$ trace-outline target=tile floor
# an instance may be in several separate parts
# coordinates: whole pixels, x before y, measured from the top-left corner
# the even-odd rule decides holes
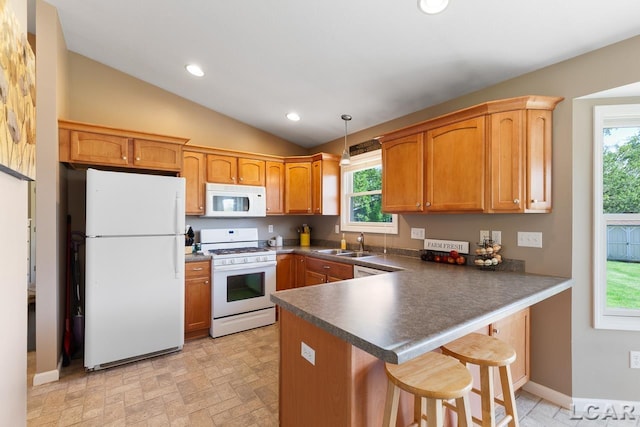
[[[74,359],[69,367],[63,368],[60,381],[35,387],[31,386],[35,368],[35,352],[28,355],[28,426],[278,426],[278,324],[215,339],[206,338],[187,342],[181,352],[92,373],[85,373],[81,359]],[[623,421],[604,421],[572,420],[570,412],[524,391],[519,391],[517,401],[521,427],[543,426],[548,427],[579,426],[640,426],[638,419]]]

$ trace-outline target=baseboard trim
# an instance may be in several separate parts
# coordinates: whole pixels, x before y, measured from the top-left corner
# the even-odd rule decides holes
[[[564,394],[542,385],[529,381],[523,387],[524,390],[535,395],[540,397],[550,402],[562,407],[566,409],[571,409],[574,402],[571,396],[568,396]]]
[[[640,401],[627,401],[608,399],[578,398],[568,396],[549,388],[530,381],[523,386],[523,390],[528,392],[566,409],[571,412],[571,419],[578,420],[584,419],[589,420],[609,419],[610,420],[637,420],[640,416]]]
[[[35,373],[33,380],[33,386],[43,385],[44,384],[57,381],[59,380],[62,363],[62,359],[60,358],[57,365],[56,369],[40,373]]]

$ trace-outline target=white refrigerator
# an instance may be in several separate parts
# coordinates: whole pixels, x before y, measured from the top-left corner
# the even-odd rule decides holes
[[[185,178],[128,173],[111,172],[88,169],[86,185],[86,236],[85,311],[85,346],[84,363],[87,370],[101,369],[135,360],[182,349],[184,341],[184,266]]]

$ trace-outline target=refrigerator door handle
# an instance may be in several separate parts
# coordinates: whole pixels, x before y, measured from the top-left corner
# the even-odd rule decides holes
[[[175,207],[175,232],[178,234],[182,234],[186,231],[181,229],[182,224],[181,217],[181,204],[184,205],[184,202],[181,196],[181,192],[176,192]]]
[[[176,235],[175,240],[176,243],[175,247],[174,260],[174,266],[175,278],[180,278],[180,275],[184,266],[184,263],[181,263],[180,251],[184,251],[183,244],[181,241],[183,237],[182,235]]]

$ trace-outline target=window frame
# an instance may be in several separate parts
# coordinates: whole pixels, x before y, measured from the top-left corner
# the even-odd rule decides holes
[[[388,223],[356,222],[351,222],[349,209],[350,205],[350,199],[353,195],[378,194],[382,194],[382,190],[359,193],[355,193],[351,192],[352,184],[352,174],[357,171],[373,167],[382,166],[382,158],[381,149],[369,152],[353,156],[352,155],[350,164],[341,166],[341,203],[340,226],[341,231],[389,234],[398,234],[398,214],[391,214],[392,221]]]
[[[610,222],[622,219],[640,219],[640,214],[604,214],[603,209],[603,149],[604,143],[603,132],[604,128],[621,127],[640,127],[640,104],[623,104],[619,105],[600,105],[594,106],[594,134],[593,169],[594,173],[593,184],[593,281],[594,303],[594,328],[602,329],[640,331],[640,309],[610,308],[606,307],[607,299],[607,282],[606,278],[607,270],[607,227]]]

